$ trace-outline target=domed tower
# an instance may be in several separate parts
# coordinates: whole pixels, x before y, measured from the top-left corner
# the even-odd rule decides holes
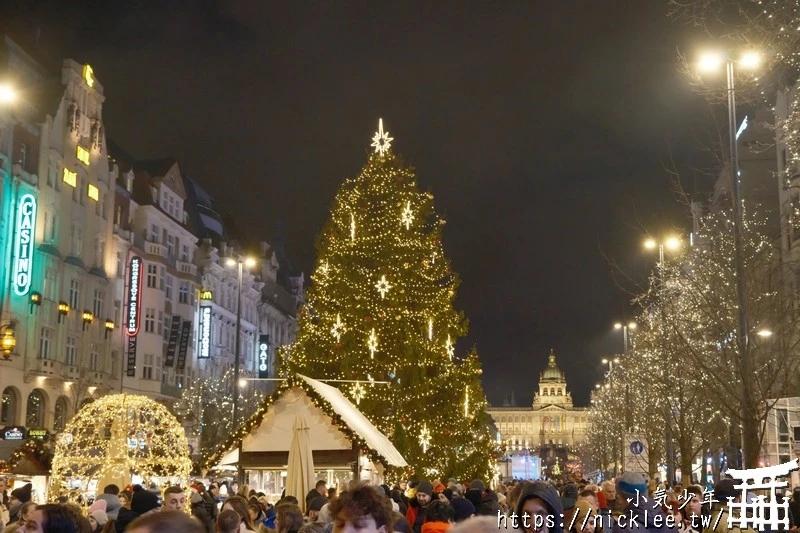
[[[567,390],[566,378],[564,372],[556,365],[556,356],[552,348],[548,357],[548,366],[541,372],[539,382],[539,391],[534,395],[533,408],[540,408],[549,405],[557,405],[566,408],[571,409],[573,405],[571,395]]]

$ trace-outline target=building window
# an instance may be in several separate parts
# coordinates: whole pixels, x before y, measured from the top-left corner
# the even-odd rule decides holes
[[[27,151],[28,151],[26,143],[20,143],[19,150],[19,161],[18,161],[22,168],[27,170],[27,165],[26,167],[27,159]]]
[[[49,359],[50,355],[51,344],[52,336],[52,332],[50,329],[43,327],[41,331],[39,347],[39,358],[44,359]]]
[[[182,245],[181,248],[181,258],[180,260],[184,262],[188,262],[189,261],[189,257],[188,246],[186,245]]]
[[[115,300],[114,303],[114,307],[113,318],[115,326],[120,324],[121,305],[121,301],[119,300]]]
[[[155,329],[155,308],[147,308],[145,312],[145,332],[149,333],[153,333]]]
[[[45,239],[52,243],[56,242],[56,237],[57,215],[54,213],[50,213],[49,222],[49,227],[46,222],[45,230],[46,234]]]
[[[156,288],[158,267],[154,264],[148,264],[147,269],[147,288]]]
[[[66,344],[65,363],[68,366],[76,366],[76,338],[72,336],[68,336],[66,340]]]
[[[173,282],[174,278],[172,276],[168,275],[166,277],[165,287],[165,291],[166,299],[171,301],[172,299]]]
[[[162,360],[161,356],[156,356],[155,361],[154,379],[158,381],[161,381],[162,377]]]
[[[154,354],[145,354],[144,356],[142,370],[142,379],[153,380],[153,366]]]
[[[162,335],[163,333],[163,311],[159,310],[158,312],[157,329],[157,334]]]
[[[183,304],[187,304],[189,299],[189,286],[188,282],[181,282],[179,289],[179,303]]]
[[[4,389],[2,397],[2,405],[0,411],[0,422],[7,425],[12,425],[16,423],[17,417],[17,396],[15,391],[10,386]]]
[[[159,227],[155,224],[151,224],[148,240],[151,242],[158,243],[159,241],[159,232],[160,234]]]
[[[175,240],[173,236],[171,235],[167,235],[167,243],[168,253],[171,257],[175,255]]]
[[[165,274],[166,270],[164,266],[160,266],[162,267],[159,267],[159,289],[163,291],[165,287]]]
[[[124,264],[121,252],[116,252],[116,266],[117,278],[122,279],[124,275]]]
[[[79,308],[80,285],[79,281],[73,279],[70,283],[69,298],[69,302],[70,308],[74,310]]]
[[[99,369],[99,354],[97,350],[97,345],[93,343],[90,354],[90,368],[93,372],[97,372]]]
[[[66,168],[63,168],[63,181],[69,185],[74,189],[77,188],[77,173]],[[73,189],[73,200],[75,200],[75,192]]]
[[[74,257],[80,257],[82,250],[82,230],[81,226],[77,222],[73,222],[71,226],[70,242],[71,246],[71,255]]]
[[[52,164],[50,164],[49,166],[48,164],[47,177],[47,185],[50,187],[54,187],[55,177],[55,172]]]
[[[163,332],[164,342],[167,343],[169,339],[170,330],[171,328],[172,316],[168,315],[165,315],[164,317]]]
[[[44,396],[40,390],[34,389],[28,397],[26,412],[26,426],[29,428],[44,428],[45,401]]]
[[[66,398],[65,399],[63,396],[58,398],[55,405],[54,418],[54,432],[60,432],[64,430],[68,419],[68,406]]]
[[[95,317],[100,317],[103,313],[104,291],[100,289],[94,289],[93,309],[93,313]]]

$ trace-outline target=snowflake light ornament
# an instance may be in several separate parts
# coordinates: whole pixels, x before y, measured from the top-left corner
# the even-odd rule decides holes
[[[405,225],[407,230],[410,229],[410,226],[414,219],[413,213],[411,207],[411,201],[409,201],[401,214],[401,223]]]
[[[419,442],[422,447],[423,453],[427,453],[427,449],[431,442],[431,435],[428,429],[426,424],[423,424],[422,430],[420,431],[419,438]]]
[[[342,335],[345,331],[344,325],[341,321],[340,316],[337,312],[337,318],[331,329],[331,333],[338,343],[340,340]]]
[[[448,336],[445,345],[445,347],[446,353],[451,360],[453,359],[454,353],[454,346],[449,335]]]
[[[383,129],[382,118],[379,121],[379,127],[378,132],[376,132],[372,140],[373,141],[371,145],[375,148],[375,152],[380,154],[383,158],[384,154],[389,151],[393,138],[389,137],[388,131],[384,133]]]
[[[375,286],[378,291],[381,295],[382,299],[385,298],[385,295],[392,287],[386,279],[385,275],[382,275],[381,279],[377,282]]]
[[[433,338],[433,320],[431,317],[428,322],[428,336],[429,340],[432,340]]]
[[[350,232],[351,241],[354,242],[355,240],[356,225],[355,220],[354,214],[351,213],[351,217]]]
[[[365,397],[366,393],[365,389],[360,382],[357,381],[351,388],[351,394],[355,400],[357,405],[359,405],[361,400]]]

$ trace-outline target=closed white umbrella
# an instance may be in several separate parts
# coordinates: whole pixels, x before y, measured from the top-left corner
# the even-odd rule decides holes
[[[309,428],[303,415],[297,415],[294,424],[292,441],[289,452],[285,496],[296,496],[302,511],[306,513],[306,506],[305,497],[315,485],[315,472],[311,444],[309,438]]]

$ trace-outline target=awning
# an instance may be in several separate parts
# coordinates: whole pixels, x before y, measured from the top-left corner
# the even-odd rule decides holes
[[[239,461],[239,447],[233,448],[224,455],[217,464],[217,468],[224,466],[231,465],[236,465]]]
[[[390,466],[403,467],[409,466],[404,458],[387,437],[382,433],[337,389],[331,386],[297,373],[298,377],[302,379],[312,387],[314,391],[327,401],[335,412],[339,415],[348,427],[362,438],[370,448],[387,460]],[[227,458],[231,451],[223,459]],[[221,460],[220,464],[225,464]],[[237,454],[238,461],[238,449]]]

